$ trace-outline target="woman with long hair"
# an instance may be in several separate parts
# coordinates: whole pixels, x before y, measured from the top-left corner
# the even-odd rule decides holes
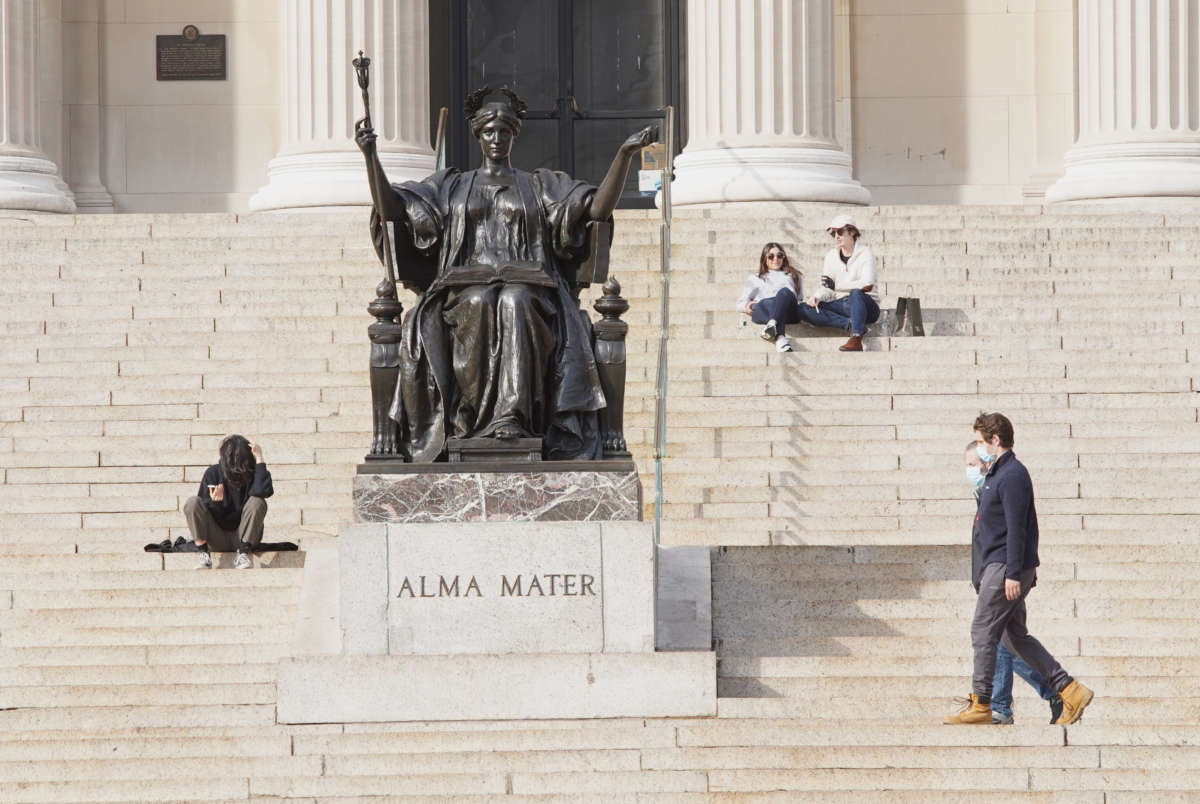
[[[792,351],[790,340],[786,337],[786,325],[802,322],[798,301],[802,296],[802,273],[792,266],[784,248],[779,242],[767,242],[761,251],[758,271],[748,278],[737,303],[738,311],[750,315],[754,323],[764,325],[760,335],[765,340],[775,343],[777,351],[783,352]]]
[[[212,568],[211,550],[222,552],[236,551],[235,569],[252,568],[250,554],[262,540],[267,505],[265,499],[273,495],[272,477],[264,462],[262,447],[234,433],[223,439],[219,447],[219,461],[205,471],[197,494],[184,502],[183,511],[192,539],[202,554],[200,568]]]

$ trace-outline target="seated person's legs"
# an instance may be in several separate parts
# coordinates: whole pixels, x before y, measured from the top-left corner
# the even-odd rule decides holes
[[[850,327],[851,334],[860,337],[864,335],[867,324],[876,322],[879,318],[880,312],[878,305],[868,294],[861,290],[856,289],[850,292],[845,300],[851,322]]]
[[[216,522],[199,497],[194,496],[187,499],[182,507],[187,525],[193,541],[203,554],[200,568],[211,568],[210,551],[227,552],[237,549],[239,534],[222,529]],[[261,520],[260,522],[259,540],[261,540]],[[262,513],[265,517],[265,500]]]
[[[806,303],[799,306],[799,314],[802,320],[814,326],[831,327],[844,330],[849,328],[851,321],[849,317],[845,299],[828,302],[819,302],[817,309]]]

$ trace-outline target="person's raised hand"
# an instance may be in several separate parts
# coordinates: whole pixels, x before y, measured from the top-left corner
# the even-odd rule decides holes
[[[376,148],[376,142],[377,136],[373,128],[369,126],[367,118],[363,117],[355,122],[355,142],[363,153],[368,155],[374,152]]]
[[[224,493],[224,484],[209,485],[209,491],[211,499],[215,502],[223,502],[225,498]]]
[[[815,295],[806,300],[806,303],[810,306],[814,308],[818,308],[819,301]]]
[[[659,135],[659,130],[658,126],[652,124],[629,136],[621,146],[621,150],[627,152],[631,153],[658,141]]]
[[[251,452],[257,462],[263,462],[263,453],[261,445],[256,442],[250,442],[250,448]]]

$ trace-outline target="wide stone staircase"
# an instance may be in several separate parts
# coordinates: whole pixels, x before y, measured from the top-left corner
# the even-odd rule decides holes
[[[830,241],[821,231],[834,208],[760,204],[733,210],[679,210],[673,228],[663,543],[711,545],[720,716],[707,720],[281,726],[275,722],[275,660],[289,649],[304,554],[264,555],[255,571],[193,571],[194,556],[143,554],[142,545],[186,534],[179,509],[229,431],[260,439],[276,482],[266,538],[312,545],[350,521],[350,479],[369,442],[364,310],[382,273],[367,242],[365,215],[0,217],[0,801],[400,800],[811,801],[1200,801],[1200,661],[1197,577],[1200,513],[1193,493],[1200,454],[1196,300],[1200,295],[1200,208],[887,207],[853,210],[878,259],[886,308],[900,296],[920,296],[928,337],[869,337],[864,354],[838,353],[839,338],[798,330],[793,354],[777,354],[732,308],[767,239],[781,241],[812,283]],[[1042,569],[1031,602],[1031,629],[1098,697],[1078,726],[1049,726],[1046,707],[1018,680],[1015,727],[941,727],[969,680],[967,547],[972,509],[961,457],[977,412],[1003,410],[1017,425],[1016,451],[1034,476],[1042,533]],[[620,213],[612,267],[632,305],[627,435],[646,483],[647,517],[654,516],[653,418],[660,293],[657,220],[646,213]]]

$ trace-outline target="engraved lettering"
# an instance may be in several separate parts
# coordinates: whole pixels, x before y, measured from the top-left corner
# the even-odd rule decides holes
[[[428,593],[426,589],[426,576],[422,575],[420,578],[420,597],[425,598],[430,598],[437,597],[437,594],[433,593]]]
[[[501,596],[523,596],[522,585],[522,575],[517,575],[511,586],[506,575],[501,575]]]
[[[410,598],[415,597],[412,585],[407,577],[404,577],[402,584],[397,597],[401,597],[407,591]]]
[[[556,581],[560,576],[553,574],[549,574],[545,577],[547,577],[549,581],[549,585],[550,589],[549,594],[551,596],[556,596],[556,588],[555,590]]]
[[[482,597],[480,589],[475,576],[471,576],[466,589],[464,596],[469,597],[472,590],[474,590],[476,597]]]
[[[577,594],[574,589],[578,576],[571,574],[563,575],[563,596],[574,596]]]
[[[439,576],[439,584],[438,597],[447,597],[451,596],[456,597],[460,597],[459,588],[459,576],[453,576],[453,582],[448,585],[445,576]]]
[[[531,577],[526,595],[531,597],[535,588],[539,596],[545,596],[541,583],[539,580],[537,574]]]
[[[581,586],[580,595],[585,595],[596,596],[595,592],[592,588],[594,581],[594,576],[587,574],[582,574],[580,577],[580,582]]]

